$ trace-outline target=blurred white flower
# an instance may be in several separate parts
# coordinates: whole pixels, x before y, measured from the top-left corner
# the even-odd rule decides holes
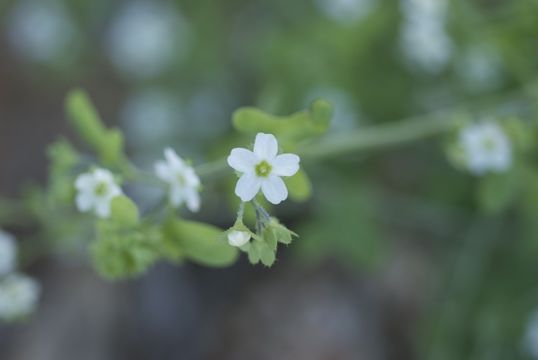
[[[491,122],[484,122],[479,124],[469,125],[460,132],[459,139],[467,160],[467,167],[473,174],[482,175],[487,172],[504,172],[510,168],[512,161],[512,155],[511,144],[507,136],[500,126]]]
[[[502,60],[497,48],[490,46],[480,45],[476,45],[467,49],[458,62],[456,68],[457,74],[466,87],[473,91],[480,91],[493,89],[499,86],[502,81]]]
[[[402,0],[401,2],[404,19],[401,31],[400,45],[403,53],[412,67],[420,69],[430,73],[437,73],[444,69],[451,58],[453,50],[453,43],[447,32],[445,27],[446,15],[446,2],[442,0]]]
[[[326,16],[335,21],[344,24],[353,24],[370,14],[377,2],[377,0],[314,0],[317,6]]]
[[[164,141],[176,130],[177,124],[179,124],[181,110],[175,97],[172,93],[157,89],[145,89],[135,93],[127,99],[122,111],[121,118],[122,124],[127,134],[127,138],[132,140],[134,144],[147,143],[156,143]]]
[[[33,279],[23,274],[17,273],[13,273],[0,280],[0,319],[7,320],[14,320],[28,315],[34,310],[39,298],[40,292],[40,285]]]
[[[288,197],[288,191],[284,182],[281,177],[286,177],[295,175],[299,169],[300,157],[294,154],[284,154],[278,155],[278,143],[276,138],[271,134],[258,133],[256,137],[253,151],[243,148],[234,148],[228,158],[228,164],[234,169],[242,174],[236,185],[235,192],[238,197],[244,202],[252,200],[261,189],[267,200],[273,204],[278,204],[283,201]]]
[[[526,331],[524,335],[523,342],[523,347],[525,351],[534,359],[538,359],[538,311],[534,311],[528,319]]]
[[[228,239],[228,243],[232,246],[236,247],[240,247],[248,243],[251,238],[250,232],[233,230],[228,233],[227,237]]]
[[[14,237],[6,232],[0,230],[0,276],[4,275],[14,270],[17,260],[17,245]]]
[[[76,179],[75,184],[77,191],[76,203],[80,212],[87,212],[93,210],[98,217],[105,218],[109,218],[111,211],[111,201],[116,197],[122,195],[122,190],[116,183],[113,175],[109,170],[97,168],[90,172],[82,174]]]
[[[7,33],[9,41],[14,48],[23,56],[35,61],[42,62],[50,62],[67,53],[74,41],[74,35],[75,31],[73,23],[62,5],[56,1],[52,0],[23,0],[16,5],[9,16]]]
[[[169,185],[169,198],[171,203],[174,207],[178,207],[185,203],[190,211],[195,212],[200,209],[200,198],[199,194],[200,180],[193,168],[185,163],[176,153],[173,149],[167,148],[164,153],[166,160],[157,162],[155,166],[155,170],[158,177]]]
[[[167,69],[177,57],[184,54],[187,40],[187,27],[185,22],[174,8],[161,3],[141,0],[128,3],[113,23],[107,43],[108,54],[116,68],[126,76],[138,79],[144,79],[157,76]]]

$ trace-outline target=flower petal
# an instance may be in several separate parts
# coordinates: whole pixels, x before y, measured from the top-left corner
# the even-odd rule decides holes
[[[158,178],[162,180],[163,181],[168,182],[172,181],[172,179],[173,175],[167,162],[163,161],[158,161],[155,165],[155,172]]]
[[[177,186],[172,186],[170,189],[169,195],[169,199],[172,206],[176,208],[182,205],[185,200],[185,194],[183,188],[181,188]]]
[[[256,195],[260,189],[261,185],[261,180],[252,173],[246,173],[241,176],[236,185],[235,192],[237,196],[241,198],[244,202],[252,200]]]
[[[260,159],[267,160],[271,160],[277,155],[278,151],[278,144],[277,140],[273,134],[258,133],[255,140],[254,148],[254,152]]]
[[[86,212],[90,210],[93,206],[94,201],[93,197],[90,193],[86,192],[80,192],[76,197],[76,203],[78,210],[82,212]]]
[[[255,154],[251,151],[247,149],[243,148],[233,148],[227,160],[230,167],[231,167],[235,170],[240,172],[245,173],[253,172],[256,164],[258,160]]]
[[[199,193],[195,189],[191,188],[185,191],[185,196],[187,208],[192,212],[196,212],[199,211],[201,202],[200,199]]]
[[[166,148],[164,152],[165,158],[170,167],[175,168],[182,168],[186,165],[185,164],[182,158],[178,156],[176,152],[171,148]]]
[[[95,205],[95,211],[97,215],[98,216],[102,218],[106,218],[110,217],[111,209],[111,201],[107,199],[100,199],[100,201],[97,201]]]
[[[286,186],[284,182],[280,177],[272,175],[266,180],[262,184],[262,190],[267,200],[273,204],[277,205],[288,197],[288,191]]]
[[[276,157],[272,162],[273,170],[274,174],[280,176],[292,176],[296,174],[299,169],[299,165],[300,159],[298,155],[292,154],[281,154]]]
[[[197,188],[200,184],[200,180],[198,176],[192,167],[186,167],[183,174],[185,181],[185,185],[192,188]]]
[[[80,191],[89,189],[93,187],[95,183],[93,175],[89,173],[85,173],[78,176],[75,182],[75,185],[76,189]]]

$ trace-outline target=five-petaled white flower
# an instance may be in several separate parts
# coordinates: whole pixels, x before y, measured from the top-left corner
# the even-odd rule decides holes
[[[109,218],[111,211],[111,203],[112,199],[122,194],[121,188],[117,185],[111,172],[105,169],[98,168],[86,173],[82,174],[75,180],[75,186],[78,192],[76,199],[76,203],[80,212],[87,212],[93,210],[98,217],[105,218]]]
[[[40,293],[40,285],[32,278],[20,273],[12,273],[0,280],[0,319],[8,320],[14,320],[28,315],[33,311],[38,301]]]
[[[468,126],[461,131],[459,138],[460,143],[465,153],[468,170],[477,175],[482,175],[487,172],[504,172],[510,167],[512,160],[512,153],[510,140],[502,129],[497,124],[490,122],[486,122]]]
[[[0,230],[0,276],[8,273],[14,270],[17,261],[17,246],[15,240],[13,236],[5,232]]]
[[[288,197],[288,190],[281,176],[293,176],[298,172],[300,159],[296,154],[284,154],[278,155],[278,143],[276,138],[270,134],[258,133],[256,137],[253,151],[243,148],[234,148],[228,158],[228,164],[234,169],[242,174],[236,185],[235,192],[238,197],[244,202],[252,200],[261,189],[267,200],[273,204],[278,204]]]
[[[227,238],[228,238],[228,242],[231,246],[240,247],[248,243],[248,242],[251,238],[251,234],[245,231],[243,231],[233,230],[228,233]]]
[[[183,161],[172,148],[167,148],[164,153],[166,161],[160,161],[156,163],[155,170],[158,177],[169,185],[169,198],[171,203],[174,207],[178,207],[185,203],[190,211],[195,212],[199,210],[201,201],[199,194],[200,180],[193,168]]]

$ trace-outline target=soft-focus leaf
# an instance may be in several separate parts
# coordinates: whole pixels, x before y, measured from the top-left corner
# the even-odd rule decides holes
[[[138,209],[136,205],[132,200],[127,197],[122,195],[114,198],[111,203],[111,221],[120,226],[125,227],[131,227],[136,225],[139,221],[139,213]]]
[[[234,247],[230,246],[222,237],[222,231],[218,228],[207,224],[190,221],[174,220],[167,223],[165,230],[165,236],[169,237],[169,241],[174,241],[188,259],[203,265],[217,267],[223,267],[231,265],[237,260],[238,254],[238,250]]]
[[[290,177],[284,178],[286,184],[288,188],[290,198],[295,201],[300,202],[306,201],[311,197],[312,191],[312,185],[309,178],[303,170],[299,170],[294,176]]]

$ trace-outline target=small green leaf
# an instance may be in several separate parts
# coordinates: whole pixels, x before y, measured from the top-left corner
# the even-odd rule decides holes
[[[278,245],[278,241],[273,228],[272,227],[268,227],[264,229],[263,234],[263,238],[265,242],[270,249],[274,251],[276,251]]]
[[[256,240],[249,242],[248,253],[248,258],[250,263],[254,265],[258,263],[260,261],[260,257],[261,247],[262,242],[257,240]]]
[[[207,224],[190,221],[185,221],[173,220],[168,222],[165,229],[165,236],[170,238],[169,241],[175,242],[187,258],[202,265],[217,267],[224,267],[232,264],[238,259],[238,250],[234,247],[230,246],[227,242],[223,240],[222,231],[218,228]]]
[[[136,205],[132,200],[127,197],[122,195],[123,196],[118,196],[113,199],[111,205],[111,219],[114,223],[123,227],[132,227],[136,225],[139,221],[139,213],[138,209]]]
[[[312,185],[309,178],[303,170],[299,170],[294,176],[290,177],[284,178],[286,184],[288,188],[289,194],[291,199],[298,202],[302,202],[307,200],[311,197],[312,191]]]
[[[248,107],[237,110],[233,115],[233,126],[240,132],[251,134],[255,134],[259,132],[264,132],[273,134],[279,138],[285,148],[293,146],[299,141],[312,138],[320,135],[324,133],[328,130],[332,113],[332,106],[327,102],[323,100],[317,100],[310,106],[308,110],[299,112],[288,116],[277,116],[269,114],[256,108]]]

